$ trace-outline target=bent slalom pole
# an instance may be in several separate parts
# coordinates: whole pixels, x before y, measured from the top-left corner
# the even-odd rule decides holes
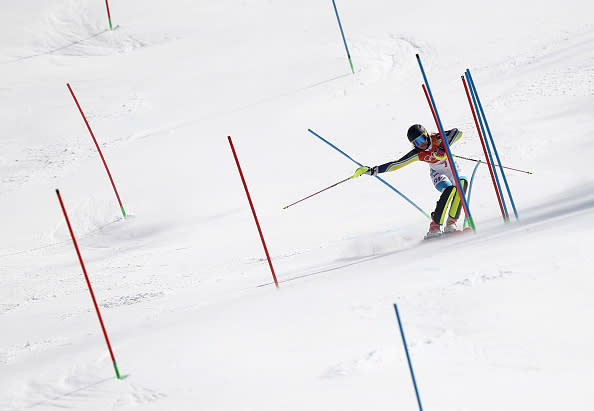
[[[422,209],[406,196],[384,180],[377,175],[374,177],[394,191],[398,194],[418,210],[426,217],[431,220],[431,216]],[[360,167],[362,167],[362,164],[358,162],[351,157],[347,154],[312,130],[308,128],[308,132],[309,132],[336,150],[355,163]]]
[[[287,209],[289,207],[299,203],[305,200],[323,192],[338,185],[347,181],[355,177],[354,175],[338,182],[319,191],[306,197],[288,205],[283,207],[283,209]]]
[[[480,159],[477,163],[473,170],[470,181],[468,191],[466,198],[467,202],[467,204],[471,204],[470,203],[471,192],[475,176],[479,166],[482,162]]]
[[[93,132],[87,119],[69,83],[67,83],[67,87],[70,92],[81,115],[85,123],[95,145],[105,168],[118,202],[122,213],[124,218],[127,216],[118,192],[111,174],[104,157],[102,152]]]
[[[498,164],[495,164],[496,168],[497,167],[503,168],[511,170],[528,174],[533,174],[532,172],[518,169],[512,168],[513,167],[502,166]],[[454,154],[454,158],[455,157],[470,161],[482,163],[482,160],[478,160],[471,158],[466,157]]]
[[[467,204],[470,205],[471,190],[472,190],[474,179],[479,166],[482,162],[482,160],[478,160],[477,164],[476,165],[473,170],[469,185],[468,192],[466,198]],[[469,223],[468,218],[464,220],[463,228],[465,229],[469,227]]]

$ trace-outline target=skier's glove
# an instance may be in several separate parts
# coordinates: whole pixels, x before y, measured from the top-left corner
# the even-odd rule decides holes
[[[353,176],[353,178],[357,177],[363,174],[366,174],[371,176],[375,176],[378,174],[378,170],[377,166],[375,167],[371,167],[363,166],[358,168]]]
[[[447,158],[447,154],[444,149],[438,148],[432,154],[433,157],[438,160],[443,160]]]

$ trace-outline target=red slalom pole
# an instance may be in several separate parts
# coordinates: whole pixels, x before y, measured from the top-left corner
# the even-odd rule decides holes
[[[88,277],[80,251],[76,240],[65,208],[59,191],[60,190],[56,189],[56,193],[62,210],[67,223],[68,228],[74,244],[75,249],[85,277],[90,293],[92,300],[98,316],[99,320],[107,345],[113,364],[116,374],[117,378],[121,380],[121,377],[117,365],[110,343],[103,321],[101,316],[100,311],[93,292],[90,281]]]
[[[123,206],[112,177],[106,162],[99,146],[93,132],[79,103],[70,85],[67,82],[67,86],[81,114],[86,125],[95,144],[104,165],[113,188],[122,212],[125,219],[126,217],[126,213]]]
[[[232,152],[235,159],[242,182],[250,205],[257,227],[266,255],[272,274],[277,290],[279,286],[269,254],[257,217],[247,186],[244,176],[242,172],[238,158],[235,150],[230,136],[228,136],[228,140],[231,147]]]
[[[113,30],[109,7],[108,0],[106,0],[106,5],[108,18],[110,29],[111,30]]]
[[[492,164],[488,161],[489,157],[487,151],[478,121],[473,105],[467,84],[464,76],[461,76],[462,81],[469,103],[473,117],[486,160],[487,165],[488,165],[493,184],[497,198],[502,214],[504,221],[507,221],[506,214],[502,202],[499,190],[497,188]]]

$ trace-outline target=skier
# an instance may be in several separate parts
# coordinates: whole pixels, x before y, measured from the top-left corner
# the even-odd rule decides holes
[[[435,188],[442,193],[437,202],[435,210],[431,214],[431,223],[425,239],[437,237],[442,234],[441,228],[447,215],[443,233],[447,234],[457,231],[456,223],[461,211],[460,196],[456,187],[453,183],[455,180],[447,160],[447,154],[442,146],[442,142],[439,133],[433,133],[429,135],[425,127],[419,124],[414,124],[407,131],[408,140],[413,144],[413,149],[398,160],[372,167],[361,166],[355,172],[356,177],[364,174],[375,176],[380,173],[397,170],[417,160],[429,163],[430,175]],[[461,138],[462,132],[454,128],[445,132],[450,145]],[[462,190],[466,190],[468,183],[466,177],[461,176],[459,164],[455,163],[460,179]]]

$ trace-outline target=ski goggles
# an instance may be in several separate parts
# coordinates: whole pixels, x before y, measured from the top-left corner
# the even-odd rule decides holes
[[[421,144],[426,143],[428,142],[427,135],[427,133],[423,133],[412,141],[412,143],[415,147],[419,148]]]

